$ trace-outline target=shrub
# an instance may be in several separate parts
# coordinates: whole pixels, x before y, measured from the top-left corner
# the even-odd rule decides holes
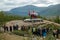
[[[25,31],[21,31],[15,30],[17,31],[13,31],[12,33],[20,36],[25,36],[23,35],[27,34],[29,33]]]

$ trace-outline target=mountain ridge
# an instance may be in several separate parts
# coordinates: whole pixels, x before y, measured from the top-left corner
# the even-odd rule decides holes
[[[37,12],[39,15],[44,16],[55,16],[59,15],[60,17],[60,4],[56,4],[58,5],[53,5],[46,7],[38,7],[31,5],[29,5],[22,7],[15,8],[7,12],[14,14],[15,15],[27,16],[29,11],[33,11],[33,10]]]

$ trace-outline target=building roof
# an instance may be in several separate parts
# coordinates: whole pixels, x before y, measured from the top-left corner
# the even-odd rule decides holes
[[[39,18],[35,18],[33,19],[26,19],[23,21],[31,21],[36,20],[34,21],[43,20]]]

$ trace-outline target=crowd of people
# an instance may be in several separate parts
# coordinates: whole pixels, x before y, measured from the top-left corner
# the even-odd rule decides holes
[[[54,36],[52,37],[59,38],[60,33],[60,29],[52,29],[48,27],[44,27],[36,28],[32,27],[32,34],[35,35],[40,36],[44,38],[51,32],[51,34]],[[23,25],[22,27],[21,25],[21,30],[25,31],[30,29],[30,27],[27,27]],[[18,30],[19,25],[18,27],[18,25],[14,26],[13,25],[13,30]],[[12,27],[10,25],[10,31],[12,31]],[[6,26],[4,29],[8,30],[8,28]]]
[[[59,38],[60,33],[60,29],[53,29],[53,30],[49,28],[32,28],[32,34],[40,36],[44,38],[51,32],[51,34],[54,36],[52,37]]]
[[[52,29],[48,27],[35,28],[33,26],[32,30],[32,34],[35,35],[40,36],[44,38],[51,32],[53,36],[54,37],[59,38],[60,33],[60,29]],[[22,27],[21,25],[21,30],[26,31],[24,30],[29,30],[30,28],[31,27],[26,27],[23,25]],[[13,30],[18,30],[19,25],[18,27],[18,25],[14,26],[13,25]],[[7,30],[8,32],[8,27],[5,27],[4,25],[4,30]],[[12,27],[10,25],[10,31],[12,31]]]
[[[11,31],[12,32],[12,30],[18,30],[18,25],[9,26],[9,27],[5,25],[3,27],[4,28],[4,33],[5,31]],[[12,29],[13,28],[13,29]]]

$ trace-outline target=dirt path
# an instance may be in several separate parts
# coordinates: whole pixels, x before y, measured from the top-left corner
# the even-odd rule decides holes
[[[3,38],[3,40],[27,40],[27,37],[24,37],[16,35],[11,35],[7,33],[2,34],[1,35],[0,34],[1,38]]]
[[[3,33],[5,34],[1,34],[0,37],[4,40],[31,40],[31,38],[29,37],[25,37],[12,34],[13,35],[11,35],[7,33]],[[36,38],[32,38],[32,40],[42,40],[42,38],[38,37],[34,37]]]
[[[60,26],[60,24],[53,22],[45,20],[43,21],[48,24],[53,24],[59,26]]]

